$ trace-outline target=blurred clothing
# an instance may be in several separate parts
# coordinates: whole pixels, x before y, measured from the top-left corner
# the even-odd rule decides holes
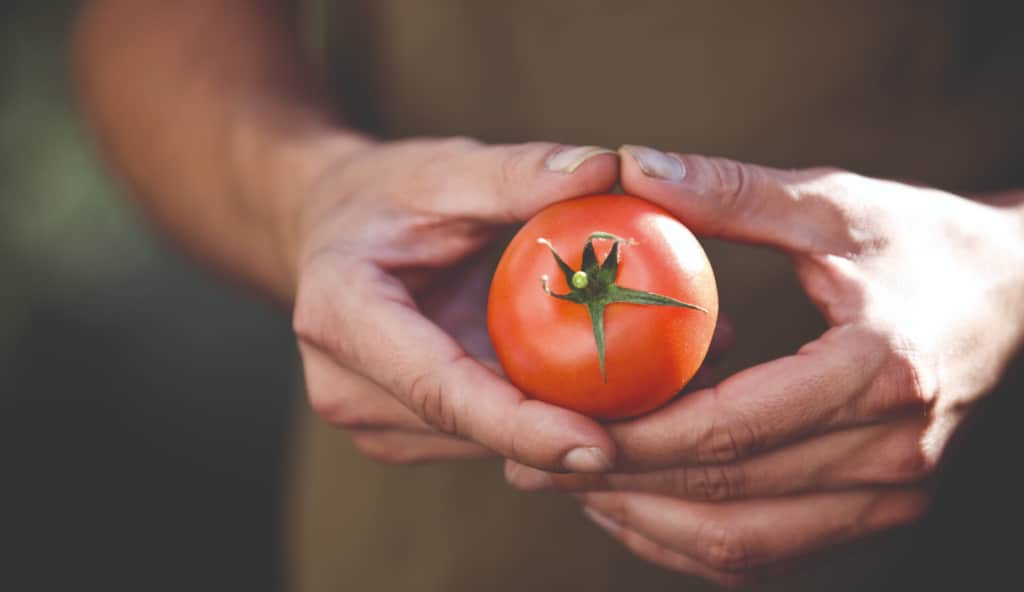
[[[965,193],[1023,186],[1024,37],[1015,32],[1010,3],[802,0],[751,3],[562,0],[489,3],[472,0],[328,2],[328,61],[340,104],[357,126],[385,137],[468,135],[492,142],[543,140],[614,147],[627,142],[671,150],[719,155],[778,167],[835,166],[874,176],[911,180]],[[291,510],[291,578],[298,592],[337,590],[609,590],[701,590],[713,587],[645,564],[583,520],[574,501],[561,495],[518,494],[505,485],[497,461],[386,469],[363,459],[340,434],[306,415],[297,445]],[[989,416],[972,444],[968,473],[947,475],[948,492],[926,524],[849,552],[809,573],[770,584],[769,589],[895,589],[926,576],[983,582],[986,558],[949,545],[951,536],[985,540],[995,514],[976,514],[992,500],[983,482],[1004,453],[983,449],[1004,434]],[[722,374],[790,353],[822,332],[823,322],[801,290],[785,258],[766,250],[708,240],[706,245],[719,282],[722,309],[736,324],[738,341]],[[949,555],[964,565],[932,563]],[[936,537],[944,524],[961,531]]]

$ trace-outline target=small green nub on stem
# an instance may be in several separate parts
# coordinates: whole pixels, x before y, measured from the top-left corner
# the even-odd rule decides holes
[[[571,280],[572,286],[578,289],[586,288],[589,283],[589,280],[586,272],[581,270],[574,272]]]

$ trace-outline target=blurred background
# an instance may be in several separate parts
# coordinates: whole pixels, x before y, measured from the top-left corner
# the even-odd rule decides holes
[[[275,590],[279,588],[279,498],[284,439],[299,375],[287,316],[219,284],[154,237],[105,173],[76,114],[68,78],[68,37],[77,2],[8,0],[0,6],[0,422],[0,545],[9,550],[0,559],[0,591],[60,590],[72,587],[108,590]]]
[[[0,130],[0,544],[9,551],[0,556],[0,591],[88,589],[119,590],[280,590],[282,475],[299,372],[287,315],[240,294],[207,275],[153,235],[105,173],[76,114],[68,76],[68,39],[77,1],[8,0],[0,5]],[[894,558],[907,582],[939,582],[989,590],[1016,566],[1020,520],[1021,487],[1013,476],[1021,438],[1010,421],[981,421],[949,461],[951,477],[935,505],[959,509],[923,526],[935,549]],[[980,413],[981,418],[1020,416],[1023,397],[1004,392]],[[977,505],[978,490],[989,503]]]

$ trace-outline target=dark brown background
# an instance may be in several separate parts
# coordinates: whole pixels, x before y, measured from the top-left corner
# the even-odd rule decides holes
[[[68,33],[75,2],[18,0],[0,6],[0,549],[0,591],[66,590],[275,590],[279,588],[278,504],[284,436],[296,382],[296,364],[286,316],[241,296],[205,275],[151,235],[104,174],[73,111],[67,78]]]
[[[73,111],[67,79],[67,33],[76,2],[7,1],[0,10],[0,547],[0,590],[277,590],[281,583],[279,508],[287,431],[297,375],[287,317],[222,286],[151,235],[104,174]],[[1004,391],[987,403],[976,426],[951,457],[937,508],[958,508],[926,522],[929,550],[893,559],[906,562],[896,575],[912,589],[1005,589],[1018,570],[1021,489],[1016,473],[1019,468],[1021,392]]]

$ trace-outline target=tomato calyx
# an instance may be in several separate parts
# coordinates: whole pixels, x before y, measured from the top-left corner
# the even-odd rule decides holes
[[[617,276],[620,257],[620,244],[636,244],[632,239],[625,239],[606,232],[593,232],[588,236],[583,251],[581,269],[575,270],[561,258],[550,241],[540,237],[536,241],[549,249],[564,276],[570,292],[563,294],[554,293],[548,285],[549,279],[546,274],[541,277],[542,289],[551,297],[586,306],[591,319],[603,382],[607,383],[605,357],[604,310],[609,305],[615,303],[680,307],[708,314],[708,309],[663,295],[624,287],[615,283]],[[598,263],[593,243],[595,239],[614,241],[611,250],[603,262]]]

